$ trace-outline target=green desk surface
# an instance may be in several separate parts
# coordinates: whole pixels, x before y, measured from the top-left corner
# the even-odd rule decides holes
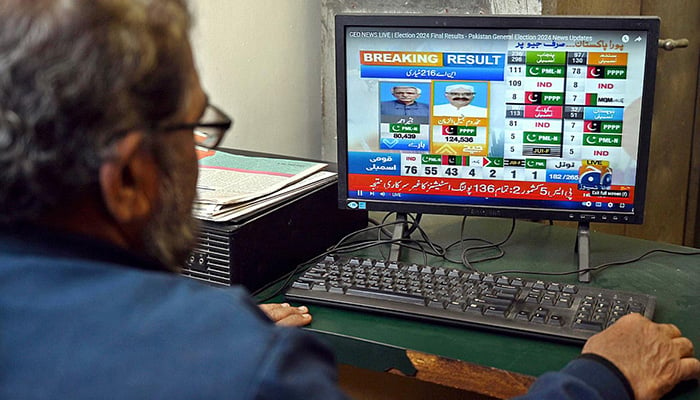
[[[396,367],[410,374],[410,362],[402,358],[402,349],[410,349],[529,375],[537,376],[549,370],[559,369],[579,354],[581,346],[472,329],[452,327],[366,313],[309,305],[314,319],[308,329],[315,332],[334,347],[339,362],[379,370]],[[696,345],[700,345],[700,324],[698,317],[700,298],[696,289],[700,286],[700,256],[685,256],[656,253],[637,262],[609,268],[593,273],[591,285],[606,288],[646,293],[657,297],[657,306],[653,320],[660,322],[675,323]],[[577,269],[577,257],[574,251],[576,232],[573,228],[522,221],[518,221],[512,238],[503,247],[506,256],[496,260],[475,264],[478,269],[487,273],[510,269],[530,271],[568,271]],[[591,266],[613,261],[631,259],[653,249],[663,249],[679,251],[698,251],[694,249],[619,236],[592,232],[590,258]],[[421,224],[433,241],[446,245],[459,239],[461,216],[425,216]],[[511,219],[469,218],[466,225],[465,237],[478,237],[497,242],[505,238],[511,226]],[[533,275],[508,274],[514,276],[579,284],[576,275],[545,277]],[[700,398],[700,391],[694,383],[674,392],[673,398]],[[404,261],[423,262],[423,255],[410,250],[401,254]],[[356,255],[380,257],[379,250],[364,250]],[[457,266],[435,258],[428,258],[429,264]],[[456,250],[451,258],[458,258]]]

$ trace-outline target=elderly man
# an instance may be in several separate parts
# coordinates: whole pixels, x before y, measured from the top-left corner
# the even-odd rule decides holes
[[[233,398],[244,399],[336,399],[345,397],[336,385],[332,354],[309,335],[298,329],[275,325],[274,321],[300,326],[311,321],[306,310],[282,305],[267,305],[263,313],[242,288],[216,289],[181,277],[173,272],[193,244],[197,232],[191,213],[197,175],[196,145],[213,149],[232,122],[222,111],[210,105],[198,79],[188,41],[189,14],[182,0],[3,0],[0,9],[0,205],[0,399],[155,399]],[[692,343],[671,325],[659,325],[632,314],[589,341],[583,349],[587,355],[536,382],[528,398],[655,399],[681,380],[698,376],[700,364],[692,355]]]
[[[471,104],[475,97],[476,93],[473,86],[464,84],[446,85],[444,94],[449,103],[433,106],[433,115],[438,116],[469,117],[487,118],[487,108],[482,107]]]
[[[392,89],[392,94],[395,98],[395,100],[382,102],[380,111],[382,115],[393,116],[406,116],[429,117],[429,109],[428,105],[417,101],[421,94],[420,88],[413,86],[394,86]]]

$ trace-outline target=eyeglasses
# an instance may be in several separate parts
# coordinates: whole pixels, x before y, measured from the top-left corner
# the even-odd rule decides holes
[[[447,94],[451,96],[470,97],[475,95],[475,93],[473,92],[447,92]]]
[[[192,129],[194,133],[196,145],[202,147],[209,149],[214,149],[219,145],[227,130],[231,127],[233,123],[232,119],[216,106],[208,104],[201,118],[195,123],[170,125],[157,129],[161,131],[167,131]]]

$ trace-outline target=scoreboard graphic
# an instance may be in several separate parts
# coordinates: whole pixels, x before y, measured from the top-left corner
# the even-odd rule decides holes
[[[375,35],[360,35],[347,37],[348,93],[348,187],[354,199],[388,197],[394,200],[479,204],[495,201],[505,205],[516,199],[533,206],[541,202],[566,208],[599,208],[620,211],[632,210],[640,120],[639,109],[643,84],[646,38],[641,35],[626,41],[616,32],[572,32],[568,35],[545,31],[535,36],[511,31],[464,32],[461,39],[440,37],[439,30],[417,29],[395,32],[373,27]]]

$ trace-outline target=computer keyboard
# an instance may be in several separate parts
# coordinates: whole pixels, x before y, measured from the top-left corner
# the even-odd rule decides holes
[[[610,325],[625,314],[636,312],[652,319],[656,298],[650,295],[597,288],[586,285],[567,284],[448,268],[361,258],[341,258],[328,255],[324,260],[312,266],[293,282],[285,297],[290,300],[364,311],[369,311],[432,322],[489,329],[510,333],[542,337],[564,341],[581,342]]]

